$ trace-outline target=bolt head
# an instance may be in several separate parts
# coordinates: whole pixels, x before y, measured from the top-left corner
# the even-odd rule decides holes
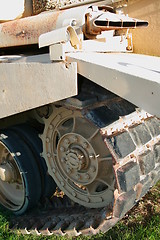
[[[85,142],[86,143],[82,143],[84,144],[82,145],[85,150],[88,146],[89,145]]]
[[[20,152],[16,152],[16,156],[20,156],[22,154]]]
[[[78,142],[78,138],[76,137],[74,137],[73,140],[74,142]]]
[[[65,158],[63,156],[61,159],[62,164],[63,163],[65,162]]]
[[[96,172],[96,168],[93,166],[90,168],[92,172]]]
[[[60,151],[63,152],[65,151],[64,147],[60,147]]]
[[[71,173],[71,169],[69,167],[67,170],[68,175],[69,174]]]
[[[85,179],[88,179],[86,180],[90,179],[90,178],[89,174],[85,174]]]
[[[91,161],[92,160],[94,159],[94,155],[91,154],[89,157]]]
[[[65,139],[64,141],[67,145],[68,144],[70,143],[69,139]]]
[[[71,26],[76,26],[77,25],[77,21],[74,19],[71,24]]]

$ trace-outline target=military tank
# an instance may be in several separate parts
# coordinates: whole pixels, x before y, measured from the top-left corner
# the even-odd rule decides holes
[[[158,99],[159,93],[159,65],[160,61],[158,57],[140,55],[132,53],[133,49],[132,37],[129,29],[148,27],[148,21],[128,17],[121,13],[122,6],[126,5],[126,1],[47,1],[25,0],[19,11],[6,18],[0,16],[0,69],[1,75],[0,79],[1,87],[0,102],[1,106],[0,119],[0,204],[15,214],[9,226],[13,229],[20,229],[23,234],[64,235],[72,236],[96,234],[101,231],[105,232],[117,223],[147,192],[160,178],[160,115]]]

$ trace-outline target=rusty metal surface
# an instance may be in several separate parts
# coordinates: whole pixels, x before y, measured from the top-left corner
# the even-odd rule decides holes
[[[84,7],[80,7],[75,9],[70,9],[63,11],[53,11],[42,13],[36,16],[28,17],[8,22],[0,24],[0,48],[2,48],[14,46],[18,46],[34,44],[38,44],[38,39],[41,34],[52,31],[52,30],[70,25],[71,25],[73,20],[76,21],[77,25],[80,26],[83,24],[83,16],[87,8],[85,5]]]
[[[33,44],[37,44],[38,40],[38,38],[41,34],[52,30],[56,27],[56,23],[58,16],[61,13],[57,12],[51,12],[44,14],[40,15],[21,19],[12,21],[10,22],[2,23],[0,26],[0,47],[4,47],[15,46]]]
[[[0,48],[4,48],[6,47],[27,45],[34,44],[38,44],[38,40],[39,36],[45,33],[50,32],[53,30],[69,26],[73,26],[78,32],[78,36],[80,34],[82,39],[82,31],[87,38],[95,38],[95,36],[101,34],[102,31],[106,31],[110,30],[134,28],[145,26],[149,25],[147,22],[127,17],[123,15],[118,15],[113,13],[113,9],[111,7],[103,6],[99,7],[95,6],[90,7],[86,6],[81,7],[77,7],[72,9],[68,9],[59,11],[55,10],[48,12],[42,13],[36,16],[29,17],[0,24]]]
[[[83,16],[87,8],[86,6],[81,6],[83,7],[78,7],[74,9],[71,9],[59,11],[53,11],[42,13],[38,15],[24,18],[4,23],[0,24],[0,48],[15,46],[27,45],[34,44],[38,44],[38,39],[41,34],[52,31],[52,30],[70,25],[71,25],[73,20],[76,21],[77,26],[75,27],[82,26],[83,24]]]

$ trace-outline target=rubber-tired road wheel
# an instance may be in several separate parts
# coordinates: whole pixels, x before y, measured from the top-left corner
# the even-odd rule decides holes
[[[41,196],[41,178],[37,164],[35,162],[35,157],[32,151],[20,136],[13,131],[13,129],[3,131],[0,138],[0,203],[6,208],[17,214],[21,214],[25,212],[29,208],[33,207],[39,200]]]

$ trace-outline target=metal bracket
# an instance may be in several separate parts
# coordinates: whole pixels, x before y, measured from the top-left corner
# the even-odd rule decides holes
[[[71,50],[72,51],[76,49],[81,49],[82,47],[82,42],[79,38],[74,28],[70,26],[68,26],[40,35],[39,40],[39,48],[49,46],[50,52],[50,59],[54,61],[64,61],[65,59],[65,52],[67,52],[67,50]]]

